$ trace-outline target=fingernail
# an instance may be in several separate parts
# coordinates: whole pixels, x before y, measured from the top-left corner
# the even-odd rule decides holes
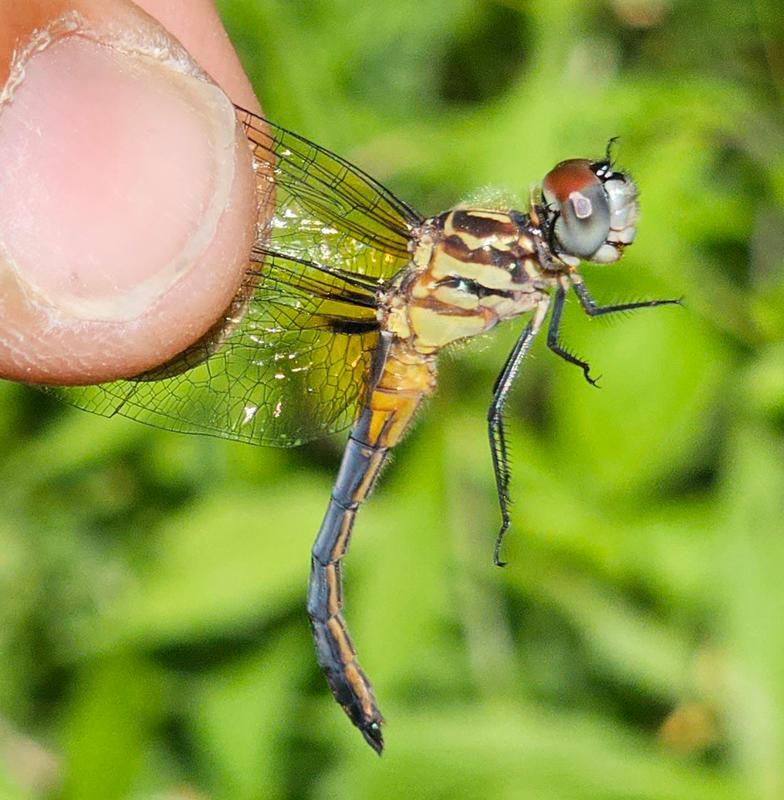
[[[228,202],[235,172],[235,119],[233,107],[222,91],[177,60],[128,47],[127,37],[120,48],[74,32],[34,48],[24,64],[18,64],[0,107],[0,270],[12,273],[31,301],[78,319],[121,322],[138,318],[194,265],[215,236],[219,220]]]

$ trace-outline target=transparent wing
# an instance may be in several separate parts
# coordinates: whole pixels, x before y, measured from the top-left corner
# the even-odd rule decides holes
[[[167,364],[131,379],[84,387],[51,387],[47,390],[81,408],[107,416],[119,414],[168,430],[199,433],[275,446],[292,446],[347,426],[363,398],[371,361],[379,341],[376,306],[379,287],[408,263],[411,231],[420,221],[416,214],[371,178],[336,155],[241,109],[238,114],[254,148],[260,208],[276,208],[269,221],[261,224],[247,277],[230,309],[201,340]]]
[[[368,175],[338,156],[305,139],[247,111],[238,110],[238,117],[254,150],[260,204],[262,208],[274,205],[276,211],[260,232],[259,239],[276,251],[296,258],[349,270],[353,273],[375,279],[389,278],[410,260],[409,246],[412,230],[423,221],[409,206]]]

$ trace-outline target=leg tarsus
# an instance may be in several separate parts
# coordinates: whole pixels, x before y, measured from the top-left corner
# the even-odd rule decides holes
[[[590,365],[585,361],[575,356],[559,344],[559,333],[563,308],[566,294],[563,285],[559,285],[557,289],[547,335],[547,345],[550,350],[564,360],[580,368],[587,382],[591,385],[598,388],[598,378],[594,379],[590,373]]]
[[[579,367],[582,371],[585,379],[590,385],[597,388],[601,388],[598,383],[601,377],[593,378],[590,373],[590,365],[585,361],[578,358],[562,347],[555,341],[551,342],[548,336],[548,348],[557,355],[569,363]]]
[[[494,547],[493,561],[495,566],[503,568],[509,563],[501,558],[501,547],[509,527],[509,521],[508,517],[502,522],[502,524],[497,535]]]
[[[657,299],[601,306],[595,302],[582,280],[573,274],[572,279],[572,285],[584,311],[589,316],[594,317],[646,308],[656,307],[666,305],[677,305],[683,307],[683,297],[670,299]]]

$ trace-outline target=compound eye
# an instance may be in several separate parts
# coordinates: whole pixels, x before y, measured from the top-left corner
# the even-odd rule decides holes
[[[611,217],[609,200],[602,180],[592,170],[590,160],[573,159],[559,163],[543,180],[543,197],[555,219],[553,233],[561,253],[583,259],[590,259],[604,244],[610,232]]]

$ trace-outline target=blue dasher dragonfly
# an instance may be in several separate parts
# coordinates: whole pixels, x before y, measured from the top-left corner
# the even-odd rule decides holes
[[[232,304],[204,337],[171,361],[144,373],[101,385],[49,388],[68,402],[104,416],[121,415],[170,430],[212,435],[257,444],[288,447],[352,426],[324,518],[313,546],[307,606],[319,663],[335,698],[376,753],[383,749],[382,718],[369,680],[359,665],[343,616],[341,568],[358,510],[370,492],[381,467],[410,424],[423,400],[435,391],[437,354],[453,343],[488,332],[500,322],[531,313],[495,384],[487,419],[501,518],[494,559],[500,565],[500,544],[509,524],[509,466],[502,413],[511,387],[532,342],[548,318],[546,344],[557,355],[580,368],[589,382],[594,382],[587,363],[571,354],[558,340],[566,292],[573,289],[586,313],[595,316],[679,302],[661,299],[601,307],[594,302],[577,269],[582,261],[613,263],[634,240],[638,215],[637,189],[628,175],[615,169],[608,149],[603,158],[565,160],[549,172],[525,212],[503,207],[459,207],[425,219],[365,172],[329,151],[248,111],[236,110],[253,152],[259,208],[272,210],[271,217],[262,213],[246,279]]]

